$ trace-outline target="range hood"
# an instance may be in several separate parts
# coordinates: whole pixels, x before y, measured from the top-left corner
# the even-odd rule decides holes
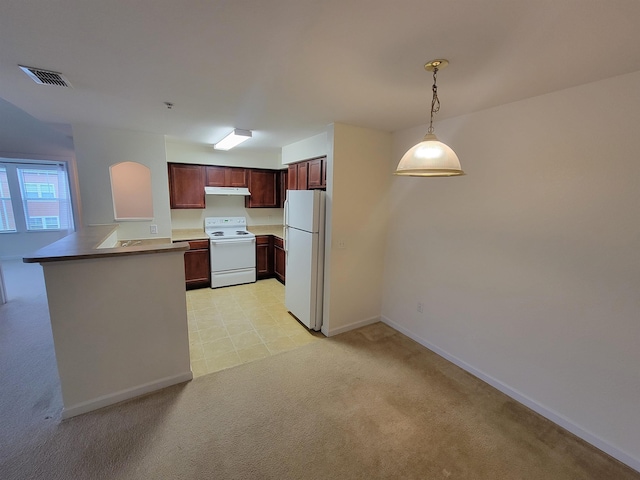
[[[205,194],[210,195],[230,195],[249,196],[250,194],[248,188],[244,187],[205,187]]]

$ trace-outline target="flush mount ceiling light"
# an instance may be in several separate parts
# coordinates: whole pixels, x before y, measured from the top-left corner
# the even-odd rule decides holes
[[[250,130],[234,129],[233,131],[220,141],[214,145],[214,149],[221,150],[228,150],[236,146],[252,137],[252,133]]]
[[[428,130],[422,141],[407,151],[399,162],[395,175],[432,177],[445,176],[455,176],[464,175],[458,157],[450,147],[438,140],[434,133],[433,122],[434,115],[440,110],[440,102],[437,95],[436,75],[439,70],[447,66],[449,62],[445,59],[437,59],[426,63],[424,69],[433,72],[432,100],[430,122]]]

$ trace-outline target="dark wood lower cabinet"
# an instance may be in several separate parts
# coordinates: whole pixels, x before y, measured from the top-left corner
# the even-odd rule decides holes
[[[272,251],[272,235],[258,235],[256,238],[256,278],[259,279],[270,278],[273,274],[273,267],[271,251]]]
[[[274,251],[274,275],[280,282],[284,284],[285,282],[286,256],[282,239],[278,237],[274,237],[274,243],[273,241]]]
[[[263,279],[275,277],[281,282],[285,283],[285,252],[283,246],[283,239],[271,235],[256,235],[256,275],[257,279]]]
[[[209,240],[196,240],[189,241],[190,249],[184,253],[186,289],[190,289],[210,287],[210,263]]]

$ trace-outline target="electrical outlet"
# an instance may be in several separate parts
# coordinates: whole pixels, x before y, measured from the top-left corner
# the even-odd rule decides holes
[[[157,225],[150,225],[150,234],[158,234],[158,229]]]
[[[417,305],[417,312],[422,313],[423,313],[424,307],[424,306],[422,302],[418,302]]]
[[[346,249],[346,241],[344,240],[338,240],[337,243],[337,249]]]

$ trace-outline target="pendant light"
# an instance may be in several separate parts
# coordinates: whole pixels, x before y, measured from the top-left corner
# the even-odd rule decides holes
[[[434,115],[440,110],[440,102],[437,95],[437,86],[436,82],[437,72],[448,65],[448,59],[436,59],[425,64],[424,68],[428,71],[433,72],[432,101],[429,129],[422,141],[407,151],[399,162],[395,175],[435,177],[442,176],[455,176],[464,175],[458,157],[450,147],[438,140],[434,133],[433,122]]]

